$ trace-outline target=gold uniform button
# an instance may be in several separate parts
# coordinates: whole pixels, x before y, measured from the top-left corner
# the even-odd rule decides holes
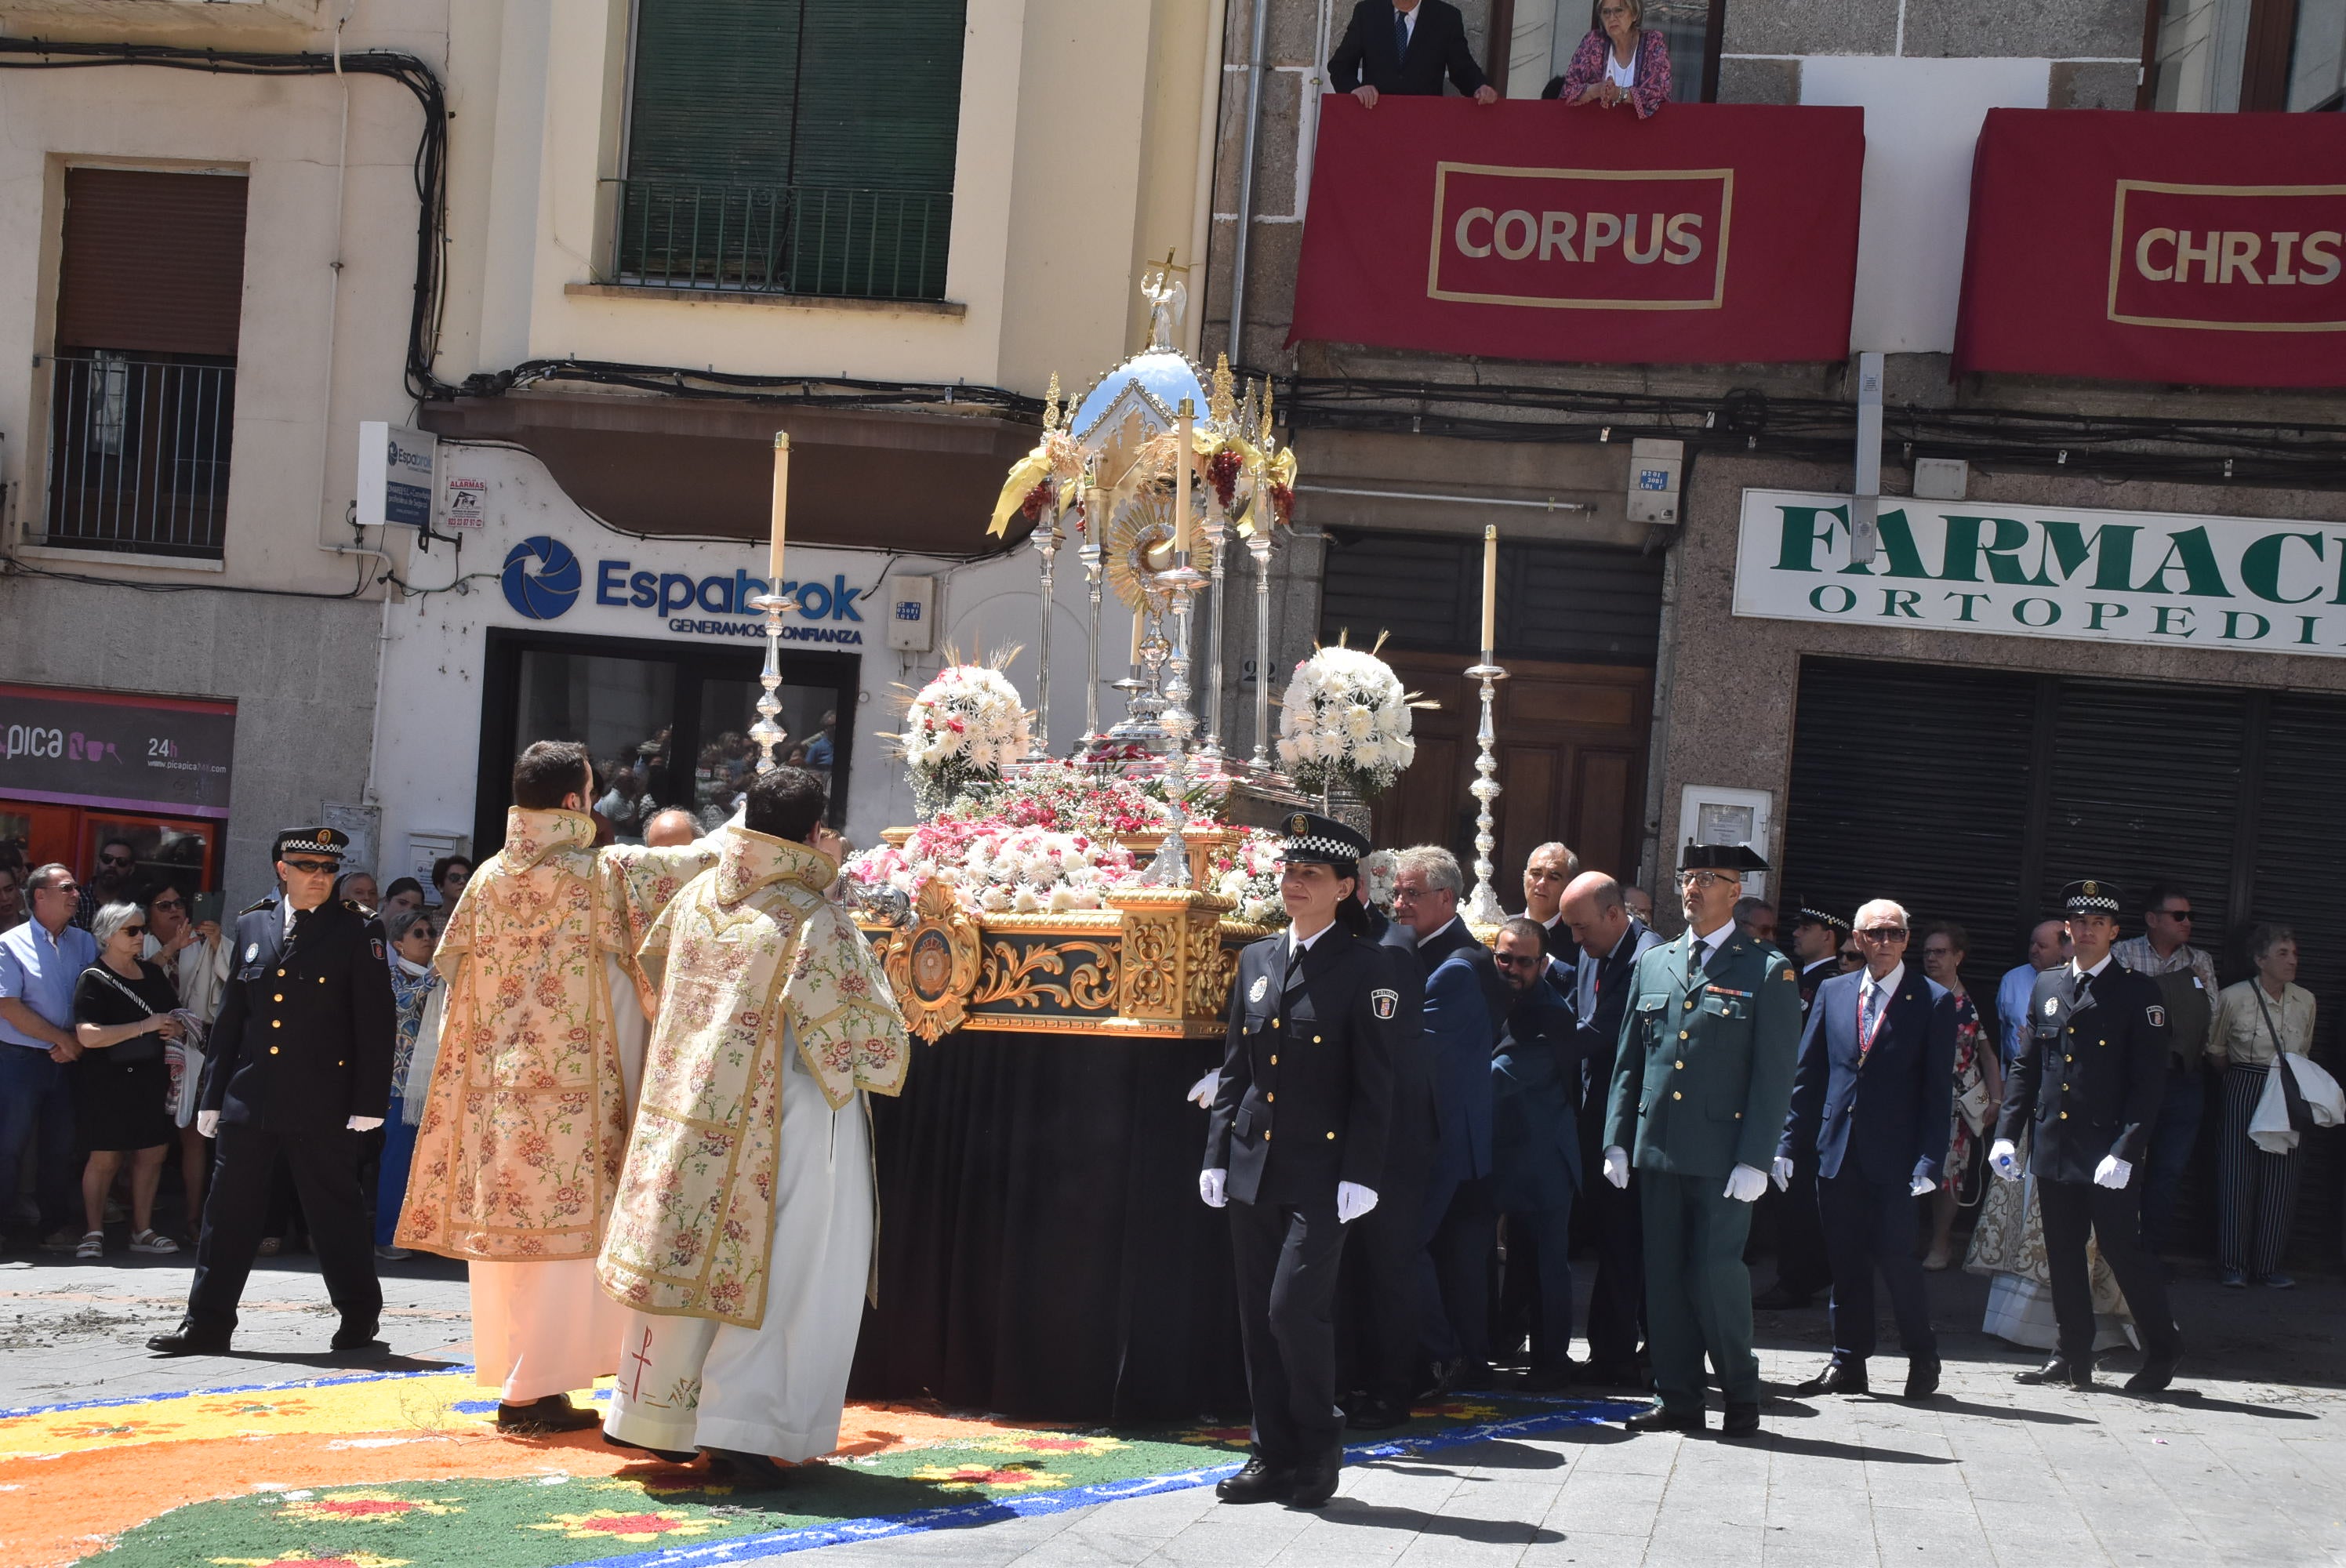
[[[275,1054],[280,1053],[280,1048],[273,1045],[270,1049],[270,1054]]]
[[[1689,1033],[1686,1031],[1681,1031],[1678,1036],[1679,1039],[1686,1040],[1689,1038]]]
[[[1270,1027],[1277,1028],[1280,1024],[1280,1020],[1275,1017],[1270,1020]]]
[[[281,1028],[281,1020],[271,1020],[271,1028]]]
[[[2074,1057],[2070,1054],[2065,1054],[2064,1058],[2065,1064],[2074,1062]]]
[[[2068,1113],[2065,1110],[2058,1114],[2059,1119],[2068,1119]]]
[[[282,993],[276,993],[272,995],[272,1002],[281,1003],[284,1000]]]
[[[1267,1104],[1271,1103],[1275,1103],[1275,1093],[1267,1093],[1264,1097]]]
[[[1683,1070],[1684,1064],[1682,1060],[1674,1063],[1674,1070]]]
[[[1270,1141],[1272,1135],[1271,1131],[1266,1130],[1263,1135],[1266,1143]]]
[[[1333,1141],[1336,1135],[1332,1130],[1325,1134],[1327,1141]]]
[[[1688,999],[1684,1003],[1685,1010],[1692,1010],[1696,1004],[1693,999]]]
[[[1275,1066],[1278,1064],[1278,1056],[1274,1054],[1270,1056],[1269,1061],[1269,1065]]]
[[[1682,1100],[1682,1093],[1674,1091],[1671,1097],[1674,1101]]]
[[[1314,1044],[1321,1043],[1322,1038],[1321,1035],[1315,1034],[1312,1038]]]
[[[1743,1113],[1738,1110],[1734,1115],[1734,1119],[1742,1119]]]
[[[281,967],[275,972],[277,976],[282,978],[286,972]]]

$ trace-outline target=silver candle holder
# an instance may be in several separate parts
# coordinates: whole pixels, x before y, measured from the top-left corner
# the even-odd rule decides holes
[[[1493,650],[1485,648],[1478,664],[1464,670],[1465,676],[1480,683],[1480,715],[1477,734],[1476,778],[1468,790],[1478,802],[1474,867],[1476,881],[1463,914],[1470,926],[1494,927],[1507,919],[1492,881],[1494,868],[1492,854],[1496,846],[1491,802],[1503,791],[1494,776],[1496,770],[1494,708],[1495,682],[1507,677],[1507,670],[1496,664]]]
[[[1256,684],[1253,746],[1250,765],[1259,774],[1267,774],[1274,769],[1270,748],[1270,708],[1271,697],[1270,604],[1271,560],[1275,544],[1272,526],[1267,519],[1257,524],[1246,542],[1257,570],[1256,589],[1257,621],[1255,666]]]
[[[754,706],[760,718],[750,729],[750,737],[761,751],[756,772],[763,774],[775,770],[774,749],[784,742],[788,736],[777,721],[782,707],[777,692],[782,681],[779,663],[783,617],[796,606],[796,601],[780,594],[779,582],[766,594],[751,596],[748,606],[764,614],[766,653],[760,678],[762,692]]]
[[[1226,544],[1231,532],[1209,487],[1198,529],[1207,541],[1211,554],[1206,623],[1210,639],[1208,651],[1205,737],[1198,753],[1200,759],[1218,763],[1223,759],[1224,649],[1223,629],[1226,601]]]
[[[1086,578],[1087,610],[1086,728],[1076,755],[1086,756],[1100,739],[1098,706],[1099,677],[1099,638],[1103,590],[1104,549],[1100,542],[1106,524],[1106,492],[1095,483],[1087,484],[1083,504],[1084,542],[1076,552]]]
[[[1038,651],[1038,685],[1036,721],[1030,734],[1030,746],[1022,760],[1031,763],[1049,761],[1052,755],[1049,746],[1051,685],[1050,662],[1055,598],[1054,585],[1054,561],[1061,541],[1056,516],[1047,516],[1033,536],[1040,559],[1040,620]]]
[[[1183,802],[1188,785],[1188,741],[1198,722],[1189,709],[1190,626],[1194,596],[1204,577],[1191,567],[1188,551],[1177,551],[1173,565],[1157,579],[1171,594],[1172,638],[1167,657],[1161,710],[1155,719],[1166,738],[1163,778],[1169,817],[1166,833],[1153,859],[1138,879],[1142,885],[1178,889],[1192,885],[1185,833],[1187,816]]]

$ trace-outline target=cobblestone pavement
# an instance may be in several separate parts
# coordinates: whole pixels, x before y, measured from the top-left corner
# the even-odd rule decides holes
[[[2020,1388],[2010,1374],[2037,1359],[1977,1333],[1985,1285],[1956,1273],[1932,1279],[1949,1371],[1940,1398],[1918,1406],[1892,1398],[1770,1399],[1765,1436],[1753,1443],[1592,1429],[1349,1467],[1339,1498],[1321,1513],[1219,1505],[1207,1489],[843,1547],[791,1558],[988,1565],[1188,1563],[1377,1568],[1383,1564],[1843,1565],[2346,1564],[2346,1345],[2340,1335],[2346,1288],[2325,1277],[2291,1292],[2224,1290],[2187,1269],[2175,1294],[2189,1351],[2178,1394],[2163,1400]],[[189,1261],[113,1257],[100,1267],[19,1254],[0,1268],[0,1405],[270,1382],[364,1364],[323,1350],[333,1319],[308,1257],[270,1259],[254,1275],[235,1355],[171,1361],[148,1356],[142,1339],[176,1320]],[[456,1265],[423,1257],[384,1268],[391,1366],[419,1367],[469,1359],[464,1284]],[[1785,1390],[1821,1366],[1827,1340],[1822,1311],[1762,1314],[1763,1367],[1773,1389]],[[1894,1392],[1904,1365],[1892,1354],[1874,1362],[1876,1384]],[[2103,1375],[2122,1374],[2132,1355],[2109,1352]]]

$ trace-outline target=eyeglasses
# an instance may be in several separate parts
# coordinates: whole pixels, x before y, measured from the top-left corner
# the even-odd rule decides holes
[[[332,875],[339,871],[339,866],[334,862],[303,859],[299,860],[288,858],[280,862],[291,871],[308,875]]]
[[[2193,911],[2188,908],[2181,910],[2157,910],[2150,912],[2178,921],[2188,922],[2194,920]]]
[[[127,934],[142,936],[147,933],[148,927],[143,923],[125,924],[117,929],[121,934]]]
[[[1545,955],[1526,955],[1498,952],[1494,955],[1495,962],[1510,967],[1536,965],[1545,962]]]
[[[1676,880],[1680,887],[1698,887],[1731,883],[1740,885],[1739,874],[1704,870],[1680,872]]]
[[[1862,930],[1856,933],[1863,938],[1882,942],[1903,942],[1910,933],[1906,928],[1895,927],[1878,927]]]
[[[176,911],[184,909],[186,906],[182,901],[176,899],[158,899],[150,906],[150,911]]]
[[[100,860],[102,864],[116,867],[130,867],[136,864],[135,857],[101,854]]]

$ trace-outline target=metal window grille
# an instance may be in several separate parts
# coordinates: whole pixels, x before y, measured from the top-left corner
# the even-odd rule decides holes
[[[621,280],[648,286],[862,298],[940,300],[944,297],[953,194],[802,185],[741,186],[626,179],[619,184],[617,269]]]
[[[50,359],[47,494],[44,544],[90,550],[219,558],[223,552],[236,374],[234,365],[99,352]]]

